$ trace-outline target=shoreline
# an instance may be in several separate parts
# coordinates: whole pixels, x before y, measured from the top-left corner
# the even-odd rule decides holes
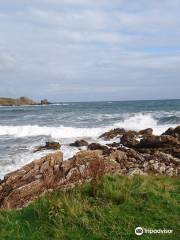
[[[28,205],[32,201],[45,192],[50,190],[54,190],[58,188],[63,188],[72,187],[79,183],[92,179],[94,167],[98,172],[102,170],[103,174],[110,173],[130,176],[137,175],[150,175],[179,176],[180,172],[180,125],[175,128],[170,128],[160,136],[153,135],[153,129],[150,128],[139,131],[128,131],[122,128],[116,128],[102,134],[98,139],[103,139],[105,143],[101,144],[96,142],[92,143],[82,139],[70,144],[78,149],[80,151],[69,159],[64,161],[61,146],[58,142],[50,142],[43,146],[39,146],[35,151],[49,150],[51,149],[57,151],[39,159],[35,160],[19,169],[6,175],[0,183],[0,208],[21,208]],[[115,141],[112,145],[105,142],[114,139],[119,139],[119,142]]]

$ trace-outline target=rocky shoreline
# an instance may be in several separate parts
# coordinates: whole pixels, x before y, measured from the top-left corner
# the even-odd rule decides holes
[[[74,156],[70,159],[63,161],[63,153],[60,151],[61,145],[56,142],[46,143],[45,146],[39,146],[33,151],[41,151],[45,149],[51,149],[56,150],[56,152],[34,161],[26,165],[20,169],[6,175],[0,183],[0,208],[11,209],[18,209],[26,206],[35,199],[48,191],[51,191],[60,188],[67,188],[72,187],[76,184],[91,180],[95,174],[102,174],[111,173],[131,176],[136,174],[145,175],[162,175],[174,177],[179,177],[180,171],[180,126],[173,129],[171,128],[159,136],[153,135],[153,129],[150,128],[142,130],[138,132],[134,131],[127,131],[124,129],[117,128],[105,133],[99,137],[105,141],[113,140],[111,144],[108,143],[103,145],[96,143],[89,143],[84,140],[78,140],[70,145],[81,149],[82,147],[86,150],[81,150]]]

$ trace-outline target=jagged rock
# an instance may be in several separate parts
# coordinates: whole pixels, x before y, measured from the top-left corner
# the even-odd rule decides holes
[[[56,153],[48,155],[38,160],[36,160],[22,168],[16,171],[10,173],[6,175],[0,185],[1,186],[0,197],[0,208],[18,208],[24,206],[32,200],[34,199],[46,190],[51,186],[55,185],[56,178],[58,177],[54,171],[53,167],[56,165],[61,166],[63,159],[63,154],[60,152],[56,152]]]
[[[169,176],[171,176],[171,178],[174,174],[174,168],[170,167],[166,170],[166,175]]]
[[[110,140],[116,137],[119,137],[123,135],[127,135],[132,136],[132,135],[136,136],[141,135],[145,136],[152,135],[153,131],[153,129],[152,128],[148,128],[140,131],[139,132],[133,131],[131,130],[127,131],[123,128],[117,128],[112,130],[111,130],[107,132],[106,132],[99,137],[100,138],[104,138],[106,140]]]
[[[40,146],[35,149],[34,152],[45,150],[58,150],[62,147],[61,146],[59,142],[45,142],[47,143],[43,146]]]
[[[121,128],[118,128],[111,130],[107,132],[106,132],[99,137],[100,138],[104,138],[106,140],[110,140],[118,136],[122,135],[126,132],[125,129]]]
[[[139,131],[139,134],[142,135],[152,135],[153,131],[153,129],[152,128],[149,128]]]
[[[174,128],[170,128],[161,135],[169,135],[180,139],[180,126],[177,126],[177,127],[173,129]]]
[[[119,150],[115,150],[111,152],[109,156],[109,159],[112,160],[113,160],[119,163],[123,162],[127,162],[127,156],[125,152]]]
[[[179,165],[180,167],[180,159],[176,158],[175,159],[172,155],[161,152],[156,152],[154,155],[155,159],[156,158],[161,162],[168,163],[168,164],[172,163],[178,166]]]
[[[174,156],[179,156],[180,152],[180,144],[178,138],[175,136],[169,135],[155,136],[151,135],[147,136],[147,132],[143,130],[144,135],[140,142],[136,139],[140,134],[132,131],[127,132],[122,136],[121,141],[125,147],[120,144],[112,148],[111,146],[107,147],[98,143],[93,143],[88,146],[89,151],[82,151],[78,153],[73,157],[67,161],[63,161],[63,154],[60,152],[56,152],[40,159],[34,161],[26,165],[20,169],[6,175],[2,181],[0,181],[0,208],[22,208],[47,191],[59,188],[67,188],[72,187],[76,184],[91,180],[96,174],[115,173],[132,176],[138,174],[142,175],[149,174],[176,176],[180,176],[180,159]],[[45,146],[41,146],[39,150],[50,149],[54,149],[56,150],[60,148],[60,144],[55,142],[48,142]],[[79,146],[86,143],[83,140],[74,142]],[[177,127],[175,134],[179,131]]]
[[[126,154],[128,158],[132,158],[136,159],[136,162],[140,162],[138,163],[144,162],[144,156],[133,149],[127,149]]]
[[[163,163],[162,163],[159,168],[158,170],[160,174],[163,174],[161,175],[165,174],[166,169],[166,165]]]
[[[136,168],[132,168],[130,169],[129,170],[127,174],[128,176],[141,175],[148,175],[141,170],[142,169]]]
[[[165,152],[169,153],[175,157],[180,159],[180,147],[176,147],[169,149],[166,151]]]
[[[79,140],[75,141],[75,142],[70,144],[70,146],[75,147],[77,147],[88,146],[88,142],[84,140]]]
[[[100,144],[98,143],[92,143],[88,145],[88,150],[101,150],[105,151],[108,150],[108,147]]]
[[[164,135],[172,135],[174,131],[174,129],[173,128],[169,128],[163,133],[161,134]]]
[[[156,160],[156,162],[152,164],[153,169],[155,172],[158,171],[159,167],[159,164]]]
[[[20,169],[9,174],[5,176],[4,180],[0,184],[0,207],[8,209],[16,208],[21,208],[28,205],[32,201],[44,193],[49,190],[60,188],[65,188],[74,186],[74,184],[89,180],[94,176],[94,171],[101,174],[117,172],[121,170],[120,165],[116,162],[109,159],[104,158],[102,151],[98,150],[94,151],[83,151],[78,153],[72,158],[66,161],[63,161],[63,155],[60,151],[46,156],[38,160],[36,160]]]
[[[120,145],[120,143],[114,142],[113,143],[107,144],[105,144],[109,147],[114,148],[118,148]]]
[[[136,146],[139,142],[136,138],[136,134],[133,133],[133,132],[129,132],[125,134],[121,137],[120,141],[121,139],[121,144],[122,144],[127,147],[131,147],[129,148]]]
[[[136,146],[136,148],[166,148],[176,146],[180,146],[180,142],[175,137],[166,135],[162,135],[164,136],[148,136],[140,140],[140,141]]]

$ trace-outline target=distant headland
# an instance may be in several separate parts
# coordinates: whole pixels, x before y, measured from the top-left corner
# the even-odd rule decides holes
[[[51,103],[46,99],[44,99],[39,102],[33,100],[27,97],[23,97],[25,96],[18,98],[19,99],[7,98],[0,98],[0,106],[14,106],[29,105],[47,105]]]

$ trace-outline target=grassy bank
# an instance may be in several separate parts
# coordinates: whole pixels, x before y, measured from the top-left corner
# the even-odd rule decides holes
[[[4,106],[8,105],[7,106],[11,105],[15,105],[17,101],[17,99],[7,98],[0,98],[0,105],[3,105],[1,106],[6,105]]]
[[[145,239],[166,239],[177,240],[180,233],[178,230],[180,230],[180,209],[178,205],[180,201],[180,194],[179,190],[180,184],[180,180],[176,178],[160,177],[141,177],[137,176],[131,179],[119,176],[105,176],[99,185],[96,197],[92,196],[92,191],[91,184],[89,183],[65,192],[59,191],[47,194],[39,200],[23,210],[17,211],[0,211],[0,239],[4,240],[8,239],[16,240],[14,239],[22,240],[31,239],[35,240],[67,239],[71,240],[82,239],[116,239],[120,240]],[[134,230],[136,226],[140,226],[155,229],[174,229],[174,234],[154,234],[156,235],[145,234],[139,237],[134,234]]]

